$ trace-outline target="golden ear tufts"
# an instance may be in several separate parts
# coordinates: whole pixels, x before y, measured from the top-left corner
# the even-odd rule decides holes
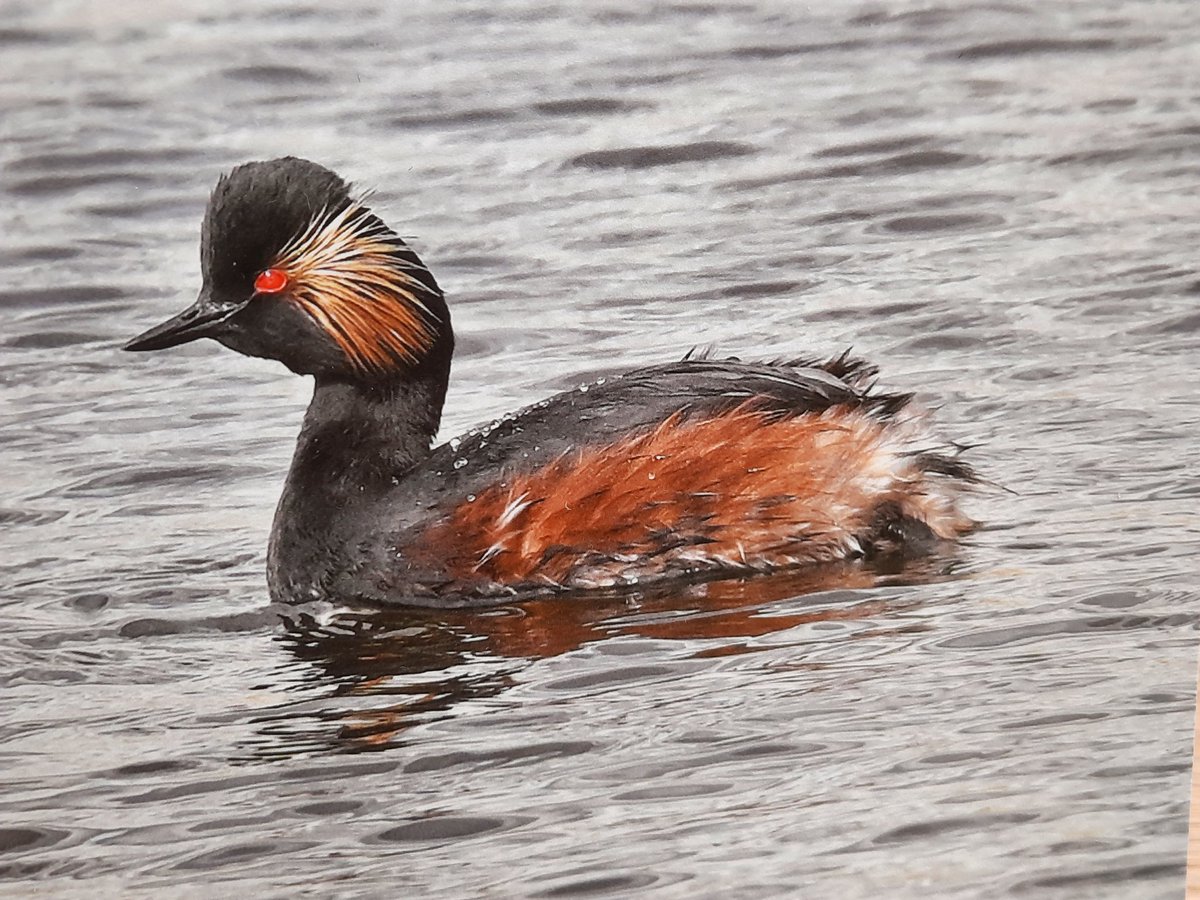
[[[418,297],[430,289],[410,273],[420,265],[399,255],[405,245],[373,217],[360,199],[335,214],[324,211],[315,216],[308,228],[285,246],[270,266],[286,271],[292,281],[288,296],[331,336],[359,372],[386,371],[400,362],[415,365],[431,350],[438,334],[438,319]]]

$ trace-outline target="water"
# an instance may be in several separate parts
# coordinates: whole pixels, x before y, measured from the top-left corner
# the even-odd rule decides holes
[[[596,3],[574,8],[520,0],[505,4],[240,4],[7,2],[0,20],[0,441],[3,447],[0,672],[0,894],[68,897],[194,895],[1041,897],[1177,897],[1182,881],[1196,653],[1200,398],[1196,186],[1200,181],[1200,7],[1188,1],[1087,3]],[[376,204],[423,255],[448,290],[460,339],[445,436],[607,369],[670,358],[699,343],[752,357],[853,347],[884,365],[887,385],[916,389],[998,485],[970,505],[986,526],[955,556],[897,573],[842,570],[593,604],[538,603],[481,613],[376,614],[270,608],[263,583],[265,535],[309,386],[275,367],[204,344],[135,359],[118,343],[186,305],[198,285],[197,226],[215,176],[237,162],[289,153],[312,157],[377,190]]]

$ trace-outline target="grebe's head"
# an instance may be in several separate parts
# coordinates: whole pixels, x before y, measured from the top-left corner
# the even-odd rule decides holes
[[[411,249],[357,198],[337,174],[313,162],[292,157],[241,165],[220,179],[209,201],[201,234],[202,287],[197,301],[182,313],[129,341],[125,350],[159,350],[207,336],[243,354],[280,360],[293,371],[326,380],[386,381],[412,377],[421,370],[447,373],[453,341],[447,309],[436,281]]]

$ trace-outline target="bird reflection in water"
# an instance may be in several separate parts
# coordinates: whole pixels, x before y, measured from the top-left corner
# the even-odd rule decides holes
[[[449,717],[460,704],[501,696],[531,663],[622,635],[680,642],[680,656],[696,659],[756,652],[756,639],[823,622],[874,620],[921,604],[911,592],[891,592],[880,588],[927,583],[951,577],[954,560],[943,556],[918,560],[881,560],[873,564],[841,563],[774,576],[711,582],[646,591],[552,598],[484,609],[442,609],[398,608],[344,611],[321,623],[303,612],[287,620],[279,639],[296,657],[312,666],[303,681],[321,686],[322,697],[280,708],[256,720],[261,729],[255,756],[289,756],[299,753],[380,751],[403,744],[404,731],[414,725]],[[908,621],[838,633],[838,640],[909,633],[924,626]],[[801,663],[815,671],[822,663]]]

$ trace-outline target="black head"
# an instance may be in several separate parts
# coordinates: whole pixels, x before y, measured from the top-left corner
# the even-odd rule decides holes
[[[316,375],[318,379],[395,380],[432,368],[447,371],[453,341],[447,308],[434,278],[407,245],[360,201],[351,196],[348,185],[335,173],[311,161],[291,157],[241,165],[219,180],[208,205],[201,232],[202,289],[196,303],[182,313],[127,343],[125,350],[157,350],[207,336],[243,354],[280,360],[295,372]]]

